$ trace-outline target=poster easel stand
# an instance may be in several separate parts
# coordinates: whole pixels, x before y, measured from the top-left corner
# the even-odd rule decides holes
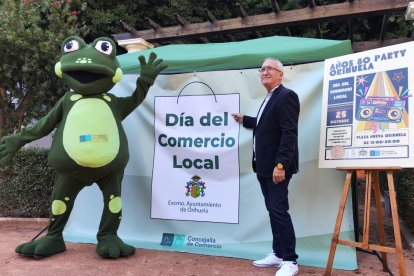
[[[374,251],[379,251],[384,262],[382,271],[386,271],[387,259],[387,253],[392,253],[396,254],[399,272],[399,275],[406,276],[405,270],[401,237],[394,185],[393,172],[397,170],[401,170],[401,167],[337,167],[336,170],[347,171],[344,187],[341,198],[332,240],[326,269],[324,275],[331,275],[335,252],[338,244]],[[362,242],[356,242],[339,239],[340,230],[351,182],[352,174],[359,170],[365,171],[366,181],[363,230],[362,235]],[[390,195],[390,200],[393,228],[395,243],[395,248],[385,246],[385,240],[380,190],[378,172],[386,170],[388,187]],[[370,213],[372,182],[373,181],[374,194],[377,211],[377,218],[380,244],[378,245],[369,243]]]

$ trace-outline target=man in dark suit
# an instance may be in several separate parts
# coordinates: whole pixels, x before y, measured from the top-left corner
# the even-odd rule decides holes
[[[296,243],[296,238],[291,218],[288,212],[289,208],[288,195],[288,185],[292,175],[298,172],[298,120],[300,109],[299,99],[296,93],[281,84],[283,77],[283,64],[277,59],[269,58],[264,61],[260,70],[261,83],[266,88],[267,94],[255,118],[238,113],[231,114],[236,122],[242,123],[244,127],[253,129],[253,169],[256,173],[264,198],[266,207],[269,213],[271,228],[273,236],[273,252],[263,259],[254,261],[253,266],[266,267],[279,265],[280,269],[276,272],[276,276],[290,276],[298,274],[298,267],[296,261],[298,257],[295,251]]]

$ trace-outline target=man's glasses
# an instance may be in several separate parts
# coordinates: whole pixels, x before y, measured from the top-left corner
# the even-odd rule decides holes
[[[282,71],[278,69],[270,66],[265,66],[257,70],[261,73],[264,73],[266,71],[271,73],[272,72],[276,71],[280,72]]]

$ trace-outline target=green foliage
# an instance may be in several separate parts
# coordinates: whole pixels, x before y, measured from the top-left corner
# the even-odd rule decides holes
[[[55,173],[53,169],[48,165],[47,160],[48,151],[44,149],[30,148],[26,149],[22,148],[16,155],[12,166],[2,173],[0,184],[0,214],[8,216],[23,217],[49,217],[50,200]]]
[[[86,40],[92,40],[97,37],[126,32],[121,22],[122,21],[133,27],[137,30],[147,30],[152,28],[145,18],[150,18],[163,27],[175,26],[179,24],[174,14],[178,14],[190,23],[198,23],[207,21],[206,8],[219,20],[239,17],[238,9],[236,5],[236,1],[228,0],[143,0],[137,1],[131,0],[127,0],[120,2],[112,2],[96,0],[88,0],[84,1],[88,7],[86,12],[81,14],[82,20],[86,22],[90,28],[90,32]],[[238,1],[249,15],[255,15],[272,12],[271,1],[247,0]],[[305,7],[308,0],[302,0],[300,6],[294,1],[289,1],[284,4],[287,8],[282,9]],[[236,40],[242,40],[252,38],[257,38],[250,32],[245,34],[241,33],[233,34]],[[226,35],[221,35],[207,38],[212,42],[217,42],[226,41]],[[267,31],[271,35],[275,35],[276,31]],[[200,41],[186,40],[188,43]],[[80,0],[73,3],[80,3]]]
[[[151,3],[152,1],[141,0],[137,1],[134,0],[114,1],[86,0],[88,1],[76,0],[73,2],[74,6],[83,7],[84,11],[78,15],[78,18],[88,26],[89,30],[88,35],[84,37],[85,41],[88,43],[92,42],[96,38],[104,36],[108,37],[112,34],[124,32],[126,31],[121,24],[122,21],[133,26],[145,24],[145,17],[153,17],[154,12],[159,9],[154,8],[155,3]],[[157,5],[157,8],[159,4],[158,1],[155,1]]]
[[[119,21],[123,21],[137,30],[147,30],[152,28],[144,18],[149,17],[163,27],[175,26],[179,24],[174,14],[178,14],[190,23],[207,22],[206,8],[219,20],[240,17],[236,2],[240,3],[249,15],[257,15],[272,12],[271,1],[251,0],[242,0],[238,1],[224,0],[141,0],[137,1],[127,0],[117,2],[94,0],[79,0],[75,3],[83,3],[88,6],[88,10],[80,15],[92,30],[88,36],[90,41],[99,36],[107,36],[111,34],[127,32]],[[353,32],[353,41],[378,40],[382,23],[382,16],[374,16],[367,18],[351,18]],[[343,19],[319,23],[321,30],[324,39],[349,39],[348,17]],[[410,23],[405,21],[403,15],[390,15],[386,39],[406,37],[411,33],[412,27]],[[307,8],[309,4],[309,0],[278,0],[279,8],[284,11]],[[319,37],[316,31],[316,25],[307,26],[291,26],[290,29],[293,36],[302,37]],[[270,28],[259,32],[264,36],[279,35],[287,35],[285,28]],[[251,31],[244,33],[231,34],[237,40],[243,40],[257,37]],[[346,2],[344,0],[315,0],[316,5],[328,5]],[[217,42],[228,41],[226,35],[207,36],[210,42]],[[183,39],[188,43],[199,43],[199,41],[192,39]]]
[[[399,214],[406,224],[410,228],[411,232],[414,232],[414,169],[404,169],[397,174],[395,188],[397,196],[398,210]]]
[[[68,36],[81,33],[86,28],[78,26],[77,12],[72,10],[71,1],[29,0],[20,1],[12,0],[0,0],[0,120],[1,136],[8,134],[19,128],[21,123],[30,121],[34,118],[41,118],[67,89],[54,73],[54,66],[60,56],[60,46],[63,40]]]
[[[414,233],[414,169],[403,169],[402,171],[394,173],[394,182],[397,199],[398,211],[400,217],[406,224],[410,230]],[[388,191],[388,185],[387,174],[384,170],[379,173],[379,180],[381,192]]]
[[[404,16],[395,16],[395,15],[389,17],[389,22],[387,26],[387,31],[385,39],[395,39],[408,36],[407,35],[407,34],[411,34],[413,29],[413,25],[412,21],[407,21]]]

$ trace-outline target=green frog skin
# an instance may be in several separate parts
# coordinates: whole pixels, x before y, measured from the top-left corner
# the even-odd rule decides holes
[[[3,137],[0,146],[0,165],[9,165],[17,150],[27,143],[45,136],[56,129],[48,157],[49,164],[57,171],[52,193],[48,233],[40,239],[17,246],[16,251],[19,255],[41,258],[64,252],[66,248],[62,233],[73,207],[77,195],[84,187],[97,183],[103,195],[104,207],[97,235],[97,253],[102,257],[115,258],[133,255],[136,248],[125,243],[118,237],[117,232],[122,216],[121,184],[125,168],[129,158],[128,143],[126,135],[121,123],[145,98],[150,87],[159,73],[167,67],[154,53],[149,54],[148,63],[143,56],[139,57],[141,72],[136,89],[130,97],[120,97],[107,93],[123,76],[117,60],[115,43],[110,38],[99,38],[89,45],[80,38],[75,36],[66,39],[61,45],[62,57],[55,67],[55,73],[72,89],[60,99],[49,113],[38,121],[34,126],[14,135]]]

